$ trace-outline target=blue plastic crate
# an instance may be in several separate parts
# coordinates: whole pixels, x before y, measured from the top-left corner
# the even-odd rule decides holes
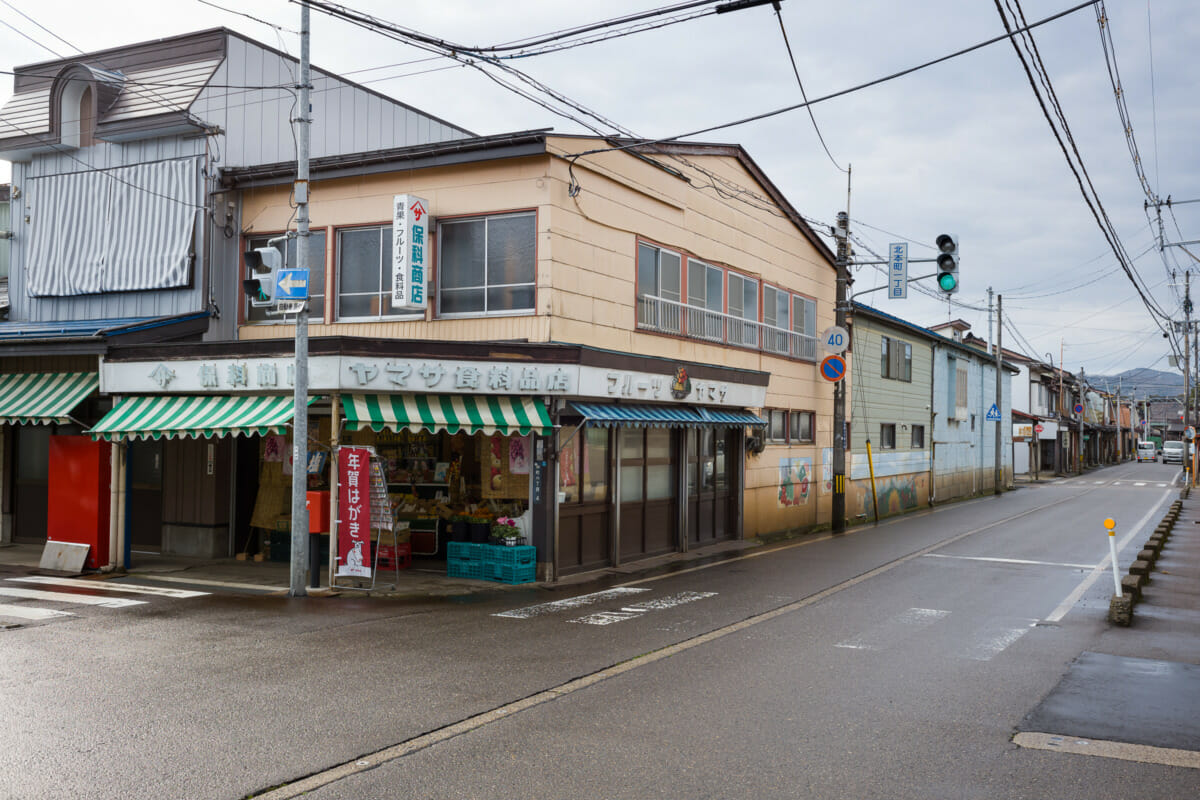
[[[447,577],[468,578],[482,580],[487,578],[486,566],[481,560],[448,558],[447,563]]]
[[[497,564],[493,563],[486,565],[488,572],[486,579],[513,585],[534,582],[536,578],[536,564],[513,565]]]
[[[484,559],[486,563],[494,565],[515,566],[525,566],[534,564],[536,559],[536,546],[514,546],[488,545],[485,550]]]
[[[467,542],[447,542],[447,559],[483,560],[485,545]]]

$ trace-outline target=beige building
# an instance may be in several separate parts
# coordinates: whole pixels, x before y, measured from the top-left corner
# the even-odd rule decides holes
[[[397,448],[388,468],[421,495],[408,467],[415,451],[480,483],[483,498],[524,519],[544,579],[733,539],[829,523],[832,386],[817,373],[818,332],[834,323],[834,256],[740,146],[700,144],[616,145],[599,139],[528,132],[313,160],[310,196],[312,389],[315,438]],[[251,305],[239,290],[246,266],[229,262],[218,282],[223,325],[236,325],[236,342],[112,355],[104,389],[111,392],[224,391],[224,359],[241,359],[252,377],[237,390],[253,392],[255,371],[290,353],[294,326]],[[293,163],[226,170],[215,206],[247,248],[261,247],[293,226]],[[535,422],[515,426],[500,418],[469,423],[404,419],[421,404],[469,412],[501,400],[523,403]],[[500,475],[490,463],[500,435],[525,439],[533,463],[527,472]],[[405,284],[409,303],[423,292],[426,308],[393,305],[396,249],[424,270]],[[139,385],[158,359],[182,376],[170,388]],[[436,536],[413,546],[413,553],[443,556],[445,543]],[[182,377],[211,362],[210,379],[191,386]],[[451,504],[463,500],[436,489],[425,492]],[[453,477],[437,486],[470,487],[468,479]],[[397,235],[420,250],[396,248]],[[398,228],[397,208],[409,211]]]

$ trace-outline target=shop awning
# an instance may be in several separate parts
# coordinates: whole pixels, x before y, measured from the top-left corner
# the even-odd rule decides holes
[[[493,434],[527,434],[552,435],[553,425],[543,402],[532,397],[502,396],[396,394],[392,395],[342,395],[342,406],[348,430],[369,428],[377,432],[387,429],[397,431],[404,429],[415,432],[419,430]]]
[[[123,399],[89,431],[93,438],[114,441],[123,439],[204,438],[275,433],[282,434],[293,417],[293,399],[292,395],[252,396],[139,396]]]
[[[735,426],[767,426],[767,421],[750,412],[739,410],[731,410],[713,409],[702,407],[697,407],[697,411],[708,424]]]
[[[604,427],[613,426],[682,427],[694,427],[709,424],[692,408],[684,406],[625,405],[581,403],[570,403],[573,408],[585,417],[584,424],[596,425]]]
[[[32,373],[0,375],[0,421],[17,424],[56,423],[64,424],[70,421],[69,414],[89,395],[97,390],[99,385],[98,373]]]

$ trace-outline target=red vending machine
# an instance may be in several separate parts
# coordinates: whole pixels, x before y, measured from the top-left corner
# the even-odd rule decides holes
[[[111,446],[109,442],[92,440],[87,436],[51,435],[49,446],[49,473],[47,523],[47,539],[53,541],[86,544],[90,547],[85,566],[90,569],[96,569],[109,563]]]

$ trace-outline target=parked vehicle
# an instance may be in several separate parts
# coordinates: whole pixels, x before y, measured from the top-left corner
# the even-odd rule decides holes
[[[1155,443],[1151,441],[1138,441],[1136,448],[1136,459],[1139,463],[1144,461],[1157,462],[1157,447]]]
[[[1177,463],[1182,464],[1184,459],[1185,447],[1183,441],[1168,441],[1163,443],[1163,463]]]

